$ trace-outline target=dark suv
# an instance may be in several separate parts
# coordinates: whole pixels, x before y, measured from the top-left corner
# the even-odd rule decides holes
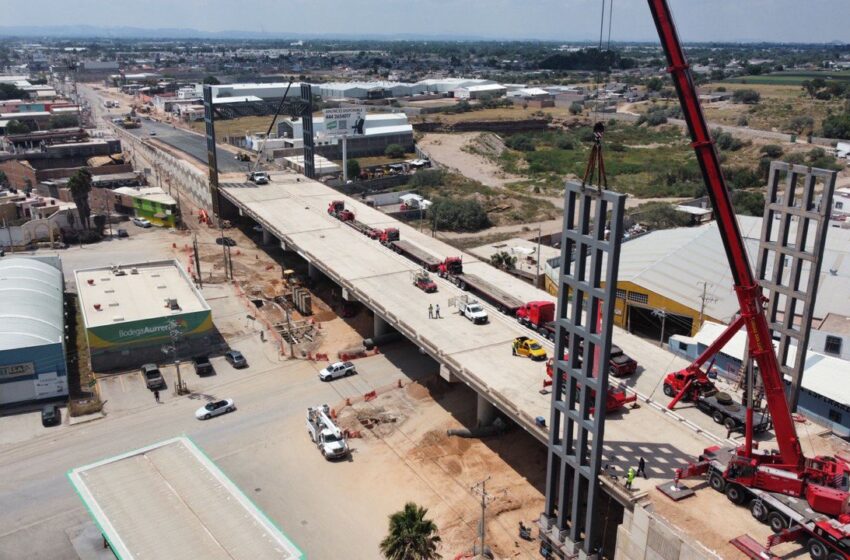
[[[158,390],[166,387],[166,385],[163,377],[158,368],[155,364],[146,364],[141,367],[141,373],[145,381],[146,387],[150,390]]]
[[[213,367],[208,357],[206,356],[197,356],[193,358],[193,364],[195,371],[196,375],[202,376],[209,375],[214,373]]]
[[[43,427],[48,427],[61,424],[61,413],[59,407],[54,404],[43,406],[41,413],[41,419]]]

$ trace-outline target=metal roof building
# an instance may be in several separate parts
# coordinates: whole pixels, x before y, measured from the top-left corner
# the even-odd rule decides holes
[[[0,259],[0,407],[68,396],[67,369],[65,356],[64,279],[58,257],[30,257],[8,256]]]
[[[115,555],[120,560],[145,559],[161,559],[178,560],[199,558],[229,560],[293,560],[303,558],[303,554],[275,525],[192,441],[185,437],[178,437],[68,471],[68,477]]]

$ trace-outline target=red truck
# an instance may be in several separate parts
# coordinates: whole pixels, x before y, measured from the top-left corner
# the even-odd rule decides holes
[[[500,312],[511,315],[515,315],[517,310],[525,303],[476,275],[463,273],[462,257],[448,257],[439,265],[438,270],[440,276],[449,280],[461,289],[466,291],[470,291],[494,305]]]
[[[406,257],[431,272],[436,272],[440,264],[440,260],[429,252],[414,244],[400,239],[400,231],[396,228],[388,228],[379,232],[378,239],[383,245]]]
[[[516,312],[516,317],[519,323],[535,330],[542,336],[554,342],[555,334],[555,326],[554,322],[555,306],[554,302],[544,301],[531,301],[518,308]]]
[[[606,401],[606,411],[610,412],[618,410],[630,403],[636,402],[637,398],[634,394],[630,396],[622,389],[613,387],[609,387],[607,392]],[[544,381],[544,387],[548,387],[552,385],[552,381],[554,368],[553,363],[553,358],[549,358],[546,367],[547,377]],[[595,397],[595,392],[593,392],[593,397]]]
[[[373,239],[378,239],[382,233],[382,230],[370,226],[357,220],[353,211],[345,209],[343,201],[336,200],[329,203],[328,210],[328,214],[336,218],[345,223],[354,229]]]

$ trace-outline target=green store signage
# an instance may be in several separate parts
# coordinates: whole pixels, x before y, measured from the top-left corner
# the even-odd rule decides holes
[[[205,333],[213,328],[212,318],[209,311],[201,311],[202,312],[188,313],[172,318],[161,318],[138,321],[114,325],[108,325],[90,328],[88,332],[89,344],[92,350],[109,348],[117,345],[140,344],[147,344],[160,341],[166,341],[171,339],[172,322],[182,336],[195,336]]]

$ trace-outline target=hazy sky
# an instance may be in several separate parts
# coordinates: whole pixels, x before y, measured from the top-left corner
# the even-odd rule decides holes
[[[597,39],[599,34],[601,0],[149,0],[128,2],[124,0],[0,0],[0,26],[74,25],[127,26],[150,28],[192,28],[205,31],[252,30],[275,32],[370,34],[412,34],[474,36],[498,39],[534,38],[560,40]],[[682,39],[686,41],[780,41],[809,42],[850,41],[850,6],[846,0],[670,0]],[[612,40],[656,40],[656,36],[646,2],[642,0],[613,0],[614,7]]]

